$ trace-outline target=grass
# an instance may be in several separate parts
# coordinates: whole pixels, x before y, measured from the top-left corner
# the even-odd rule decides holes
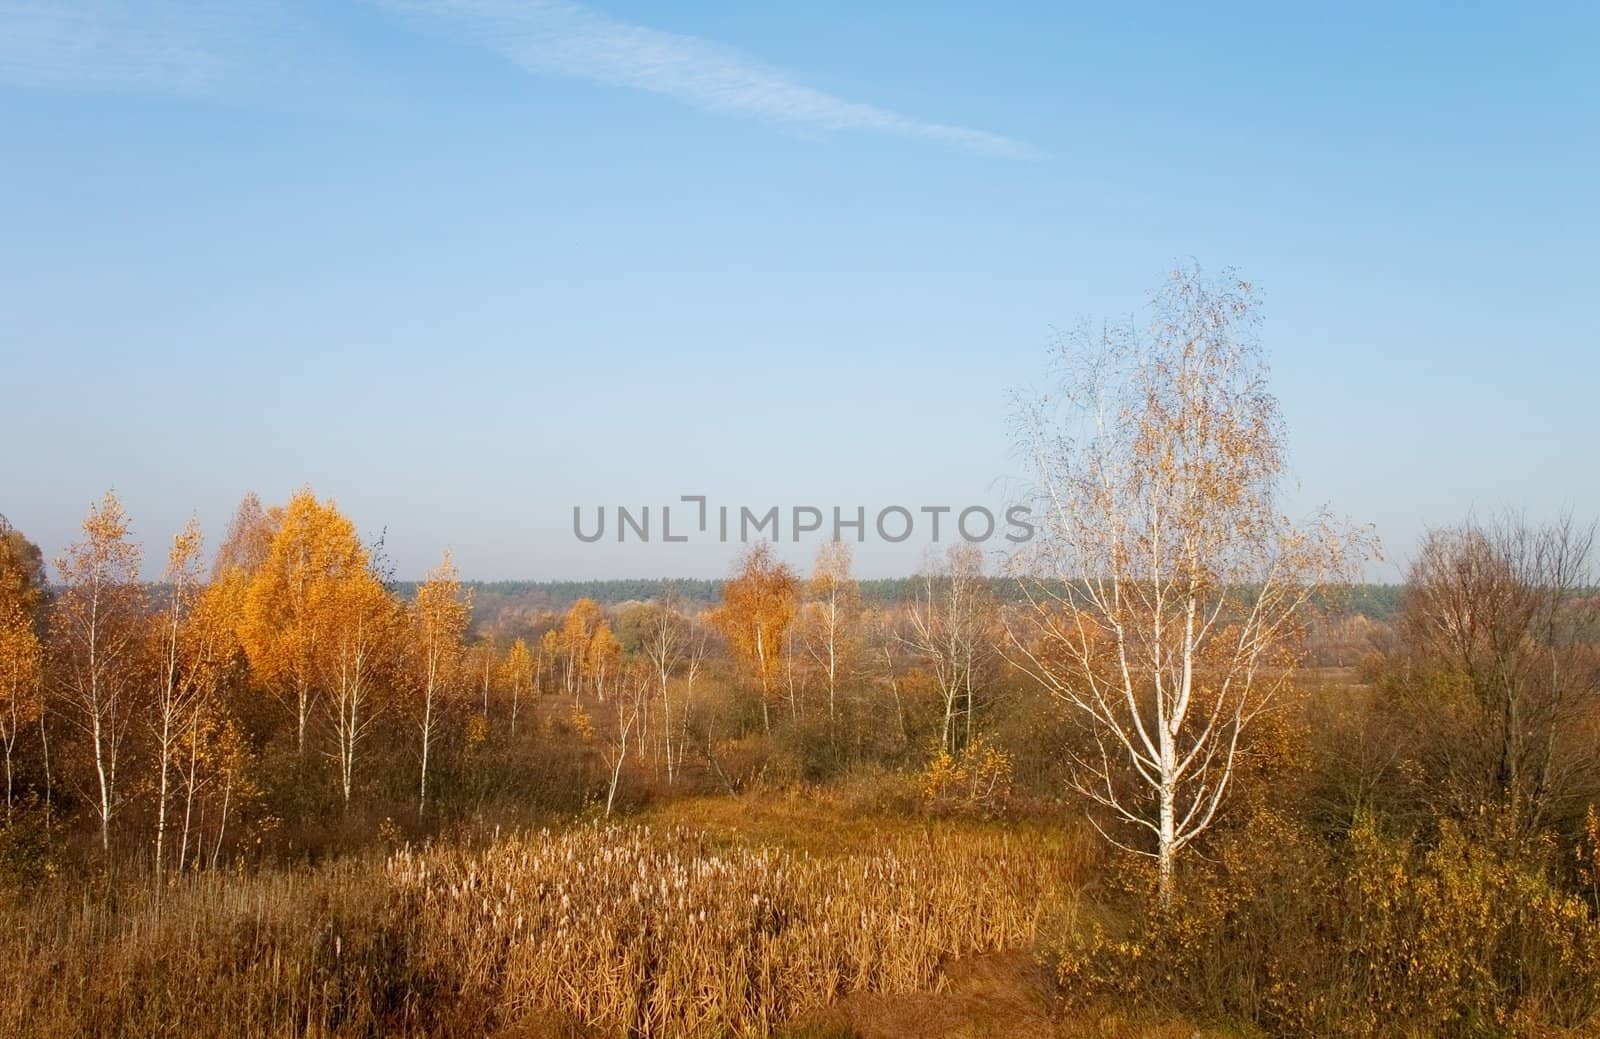
[[[0,1036],[223,1036],[520,1035],[760,1036],[856,994],[950,992],[952,964],[1004,950],[1029,949],[1048,917],[1070,903],[1083,865],[1083,845],[1052,834],[989,824],[935,824],[851,816],[803,799],[723,799],[678,804],[620,828],[596,825],[365,855],[309,869],[202,875],[170,883],[159,910],[148,884],[52,885],[0,903]]]

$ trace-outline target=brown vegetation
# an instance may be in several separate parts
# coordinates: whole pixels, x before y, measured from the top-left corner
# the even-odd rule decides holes
[[[17,966],[0,984],[0,1032],[10,1035],[275,1035],[480,1034],[566,1022],[606,1035],[759,1035],[851,992],[910,992],[943,987],[946,965],[963,955],[1031,945],[1043,920],[1069,902],[1080,851],[1037,834],[894,831],[869,850],[819,855],[745,843],[722,833],[586,825],[556,833],[542,831],[475,846],[403,847],[383,859],[367,856],[310,871],[268,871],[243,877],[206,873],[175,884],[158,912],[145,884],[110,885],[83,896],[44,894],[0,908],[3,955]]]

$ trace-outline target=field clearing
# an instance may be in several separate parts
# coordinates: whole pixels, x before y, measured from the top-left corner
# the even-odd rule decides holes
[[[579,823],[564,830],[513,834],[481,845],[439,845],[350,858],[312,869],[202,875],[170,883],[159,907],[146,884],[107,881],[89,888],[47,887],[0,908],[9,973],[0,984],[0,1034],[23,1036],[113,1035],[769,1035],[791,1028],[843,1035],[904,1018],[910,993],[934,994],[936,1013],[959,1026],[973,1006],[973,987],[998,993],[1020,985],[1036,1027],[1048,987],[1033,955],[1038,936],[1070,908],[1081,880],[1085,845],[1042,830],[997,824],[844,818],[824,803],[795,799],[708,798],[672,805],[627,826]]]

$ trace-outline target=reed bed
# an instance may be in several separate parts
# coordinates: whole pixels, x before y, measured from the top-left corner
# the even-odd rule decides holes
[[[955,956],[1031,944],[1044,918],[1067,899],[1078,864],[1073,844],[996,831],[887,835],[872,849],[821,856],[766,846],[731,845],[688,829],[583,826],[515,836],[478,848],[440,845],[301,870],[185,878],[166,887],[158,909],[148,884],[113,884],[23,892],[0,902],[0,1036],[317,1036],[534,1035],[571,1026],[615,1036],[759,1036],[850,991],[917,991],[943,987],[943,966]]]
[[[913,991],[938,988],[943,964],[954,957],[1030,944],[1045,914],[1061,905],[1071,873],[1068,856],[1052,858],[1040,844],[1007,835],[977,841],[952,835],[894,839],[869,853],[821,858],[770,848],[716,847],[696,831],[631,828],[588,828],[506,842],[478,854],[457,851],[401,852],[388,861],[389,874],[428,934],[429,969],[453,972],[457,983],[509,1016],[554,1009],[611,1034],[645,1036],[765,1035],[776,1024],[853,991]]]
[[[377,1023],[397,1016],[382,1003],[388,991],[385,976],[403,965],[403,927],[390,892],[373,880],[381,875],[381,862],[368,858],[313,870],[275,871],[255,875],[203,874],[169,885],[158,908],[149,883],[103,883],[88,889],[21,892],[0,903],[0,953],[7,967],[0,975],[0,1035],[21,1037],[114,1036],[308,1036],[372,1034]]]

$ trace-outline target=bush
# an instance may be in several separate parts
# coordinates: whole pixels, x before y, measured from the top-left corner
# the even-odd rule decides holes
[[[60,874],[65,848],[50,806],[41,804],[31,797],[13,808],[10,821],[0,825],[0,885],[23,889]]]
[[[1536,1024],[1571,1027],[1590,1021],[1600,1009],[1600,928],[1587,902],[1560,889],[1551,876],[1552,852],[1509,854],[1443,823],[1430,844],[1385,836],[1371,818],[1363,818],[1340,845],[1319,841],[1298,825],[1265,811],[1220,847],[1214,863],[1187,870],[1172,906],[1158,906],[1146,870],[1131,871],[1120,886],[1132,913],[1087,924],[1060,955],[1059,974],[1081,992],[1112,992],[1137,1002],[1252,1023],[1276,1034],[1326,1036],[1483,1036],[1521,1034]]]
[[[923,795],[930,810],[946,813],[968,814],[990,819],[1003,812],[1012,792],[1012,764],[1010,756],[979,734],[957,754],[952,756],[942,744],[935,744],[930,759],[921,776]]]

